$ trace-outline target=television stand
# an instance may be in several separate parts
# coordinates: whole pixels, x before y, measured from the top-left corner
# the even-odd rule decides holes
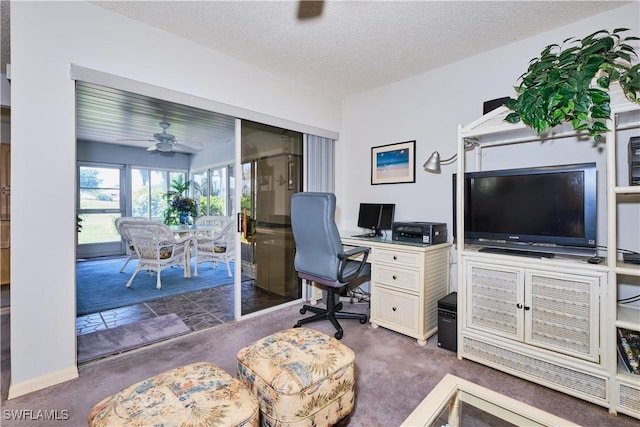
[[[549,252],[541,252],[525,250],[517,249],[504,248],[490,247],[483,247],[479,249],[479,252],[483,252],[501,254],[521,256],[527,257],[538,258],[553,258],[556,254]]]

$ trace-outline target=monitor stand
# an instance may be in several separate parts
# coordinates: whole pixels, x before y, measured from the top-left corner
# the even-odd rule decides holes
[[[512,255],[528,257],[537,258],[553,258],[556,254],[549,252],[542,252],[532,251],[517,249],[504,248],[490,247],[483,247],[479,249],[479,252],[493,253],[500,254]]]

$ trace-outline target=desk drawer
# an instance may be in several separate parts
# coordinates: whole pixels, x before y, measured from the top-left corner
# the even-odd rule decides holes
[[[422,262],[423,253],[400,251],[376,248],[374,252],[375,262],[382,262],[402,266],[419,268]]]
[[[419,293],[423,286],[420,271],[405,269],[391,265],[377,264],[378,263],[372,265],[372,279],[376,282],[396,289],[400,289]]]
[[[372,292],[371,309],[371,319],[372,323],[379,323],[391,329],[413,335],[417,333],[420,319],[419,312],[419,299],[418,297],[382,288],[376,286],[374,292]]]

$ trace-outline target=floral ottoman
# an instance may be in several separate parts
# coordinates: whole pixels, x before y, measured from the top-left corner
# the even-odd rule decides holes
[[[305,328],[291,328],[264,338],[240,350],[237,356],[238,377],[258,398],[261,414],[261,423],[262,427],[309,426],[322,426],[333,425],[351,412],[355,399],[354,388],[354,352],[334,338],[314,330]]]
[[[259,412],[257,400],[239,381],[212,363],[200,362],[174,369],[137,383],[103,400],[92,408],[88,416],[89,427],[106,426],[247,426],[259,426]]]

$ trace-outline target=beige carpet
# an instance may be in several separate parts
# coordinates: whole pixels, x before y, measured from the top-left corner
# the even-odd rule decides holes
[[[436,347],[436,337],[432,337],[424,347],[418,346],[415,340],[382,328],[374,329],[369,325],[360,325],[358,321],[342,320],[345,333],[342,342],[356,352],[357,395],[355,407],[347,425],[354,427],[391,427],[399,425],[447,372],[466,379],[585,426],[608,426],[637,427],[639,421],[623,415],[611,417],[605,408],[571,397],[466,360],[458,360],[455,353]],[[2,419],[2,426],[86,426],[86,416],[92,406],[105,397],[118,391],[126,386],[177,366],[199,361],[214,362],[234,376],[236,372],[236,354],[240,348],[264,336],[292,326],[300,316],[297,305],[236,323],[222,325],[202,332],[190,334],[127,353],[83,365],[80,369],[80,378],[6,402],[8,387],[8,349],[6,343],[6,319],[2,326],[2,410],[25,409],[69,410],[70,419],[63,422],[19,422]],[[328,321],[306,325],[332,335],[334,330]],[[349,311],[366,311],[367,305],[357,303],[354,308],[346,304]]]

